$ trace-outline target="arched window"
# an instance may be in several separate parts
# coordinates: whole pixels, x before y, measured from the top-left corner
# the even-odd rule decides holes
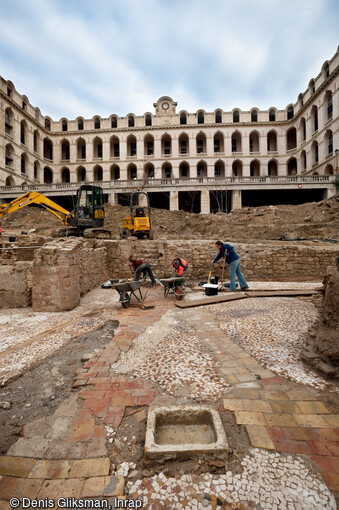
[[[49,184],[53,183],[53,173],[51,169],[47,167],[45,167],[44,170],[44,182],[45,184]]]
[[[272,152],[277,151],[277,135],[275,131],[269,131],[267,135],[267,148],[268,152]]]
[[[309,88],[312,94],[316,93],[315,92],[315,80],[313,79],[311,79],[309,83]]]
[[[224,151],[224,136],[221,132],[217,132],[214,136],[214,153],[223,153]]]
[[[117,128],[117,115],[116,117],[115,115],[111,117],[111,128]]]
[[[21,121],[20,126],[20,140],[21,144],[25,145],[26,143],[26,123],[25,121]]]
[[[8,176],[6,179],[5,186],[15,186],[15,181],[13,177],[12,176]]]
[[[257,160],[252,160],[250,164],[250,175],[251,177],[255,177],[260,176],[260,162]]]
[[[68,161],[70,160],[70,144],[68,140],[64,140],[61,144],[61,160]]]
[[[327,120],[331,120],[333,115],[333,97],[332,92],[329,91],[326,96],[327,104]]]
[[[120,169],[118,165],[112,165],[110,175],[111,180],[119,180],[120,178]]]
[[[324,79],[327,79],[328,78],[330,74],[329,70],[329,66],[328,62],[326,62],[323,64],[323,68],[322,68]]]
[[[7,144],[5,150],[5,165],[9,167],[12,167],[13,165],[13,158],[14,150],[12,146],[13,145]]]
[[[274,109],[270,109],[269,112],[269,120],[270,122],[274,122],[276,119],[276,113]]]
[[[201,132],[197,135],[196,140],[196,149],[198,154],[201,153],[206,153],[206,137],[204,133],[202,132]]]
[[[257,109],[256,111],[255,109],[251,111],[251,122],[257,122],[258,120],[258,114]]]
[[[249,138],[249,149],[250,153],[257,152],[259,152],[260,148],[259,141],[259,133],[256,131],[254,131],[250,133]]]
[[[287,131],[286,136],[286,142],[287,150],[291,150],[297,147],[297,137],[296,128],[292,127]]]
[[[155,171],[154,166],[152,163],[147,163],[144,167],[144,177],[147,179],[154,179],[155,175]]]
[[[61,175],[61,179],[62,183],[69,183],[70,181],[70,172],[69,168],[64,168],[62,171]]]
[[[131,157],[135,157],[137,154],[137,148],[136,137],[133,135],[129,135],[127,139],[127,156]]]
[[[162,170],[162,174],[164,179],[171,179],[172,175],[172,165],[169,163],[167,162],[163,164]]]
[[[84,123],[83,119],[79,119],[78,122],[78,130],[83,130],[84,128]]]
[[[120,142],[118,137],[117,136],[113,136],[110,140],[110,157],[119,158],[120,156]]]
[[[187,116],[185,112],[182,112],[180,115],[180,124],[182,125],[186,125],[187,123]]]
[[[219,160],[215,163],[214,168],[214,176],[218,178],[219,177],[225,177],[225,165],[224,161],[220,160]]]
[[[319,148],[317,140],[312,143],[312,150],[313,164],[317,164],[319,161]]]
[[[287,119],[289,120],[293,118],[294,116],[294,109],[293,105],[290,105],[287,110]]]
[[[199,161],[197,165],[197,177],[201,179],[207,177],[207,165],[205,161]]]
[[[179,136],[179,141],[178,139],[179,145],[179,154],[184,154],[182,155],[189,154],[189,139],[187,134],[184,133]]]
[[[134,127],[135,125],[135,120],[133,115],[129,115],[128,118],[128,127]]]
[[[146,114],[145,119],[145,125],[147,126],[151,126],[152,124],[152,116],[150,114]]]
[[[102,159],[103,157],[103,148],[102,139],[99,137],[95,137],[93,141],[93,157],[97,159]]]
[[[234,123],[238,123],[240,120],[240,115],[239,110],[234,110],[233,113],[233,121]]]
[[[331,130],[329,130],[326,134],[325,138],[327,141],[328,155],[333,154],[333,134]]]
[[[292,176],[297,174],[297,162],[296,158],[293,157],[289,159],[287,163],[287,174],[288,176]]]
[[[303,143],[306,139],[306,122],[304,117],[302,117],[300,123],[300,125],[301,137]]]
[[[218,109],[215,113],[215,123],[222,123],[222,112],[219,110]]]
[[[239,160],[235,160],[232,164],[232,175],[235,177],[241,177],[242,175],[242,162]]]
[[[35,130],[33,134],[33,151],[36,153],[38,153],[38,145],[40,137],[39,135],[39,131],[37,130]]]
[[[101,166],[98,165],[94,167],[94,181],[102,181],[103,179],[103,170]]]
[[[53,159],[53,145],[52,141],[48,138],[44,138],[43,143],[43,156],[44,158],[52,161]]]
[[[85,160],[86,158],[86,143],[84,139],[83,138],[79,138],[77,141],[77,159],[80,160]]]
[[[198,124],[204,124],[204,112],[200,111],[199,110],[197,118],[198,120]]]
[[[50,130],[49,131],[51,130],[51,123],[50,119],[46,118],[45,119],[45,126],[46,130]]]
[[[67,131],[68,129],[68,124],[66,120],[62,120],[62,131]]]
[[[189,178],[189,164],[185,161],[181,163],[179,167],[179,177],[184,179]]]
[[[77,182],[85,182],[86,180],[86,169],[82,166],[81,166],[77,168]]]
[[[301,153],[301,159],[300,157],[301,163],[301,168],[302,172],[306,171],[307,169],[307,157],[306,152],[304,149]]]
[[[147,134],[144,139],[144,155],[149,156],[155,155],[154,154],[154,138],[152,135],[148,134]]]
[[[127,178],[130,180],[136,180],[137,176],[137,168],[134,164],[130,164],[128,167],[127,172]]]
[[[12,136],[12,132],[13,128],[12,123],[13,118],[13,114],[10,108],[7,108],[5,111],[5,133],[10,136]]]
[[[270,160],[268,163],[268,176],[272,177],[273,176],[277,176],[278,174],[278,169],[277,162],[274,160]]]
[[[38,180],[39,170],[39,166],[40,166],[38,161],[35,161],[34,164],[33,168],[34,170],[34,179],[37,180]]]
[[[313,132],[319,131],[318,130],[318,109],[316,105],[313,105],[311,112],[311,115],[313,127]]]
[[[94,120],[94,129],[100,129],[101,125],[101,122],[99,117],[95,117]]]
[[[170,135],[166,134],[164,134],[161,139],[161,151],[162,155],[166,155],[166,156],[171,154],[171,139]]]
[[[232,153],[238,153],[242,152],[242,142],[241,133],[237,131],[232,134],[231,142],[232,146]]]

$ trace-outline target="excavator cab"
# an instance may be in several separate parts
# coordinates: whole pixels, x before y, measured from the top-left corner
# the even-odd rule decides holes
[[[138,190],[138,191],[132,193],[130,199],[130,209],[131,213],[129,217],[124,218],[120,224],[120,237],[125,238],[130,234],[139,238],[146,237],[153,240],[153,234],[151,224],[151,211],[148,193],[144,192]],[[147,198],[142,205],[141,202],[141,198]]]
[[[74,218],[70,219],[69,225],[83,229],[88,228],[102,228],[104,221],[104,202],[103,191],[101,187],[89,185],[81,185],[77,192],[76,202],[74,214]]]

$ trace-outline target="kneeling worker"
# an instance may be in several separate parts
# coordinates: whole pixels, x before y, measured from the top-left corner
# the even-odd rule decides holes
[[[177,257],[175,257],[171,263],[176,273],[175,277],[181,277],[185,276],[186,271],[188,266],[188,264],[184,259]]]
[[[130,258],[130,263],[131,261],[132,268],[135,273],[134,277],[134,281],[139,281],[140,272],[141,274],[142,272],[144,277],[148,274],[150,278],[153,285],[154,286],[156,286],[156,281],[153,274],[150,263],[144,260],[137,260],[133,258]]]
[[[220,258],[225,257],[227,262],[230,266],[230,282],[229,291],[236,291],[236,275],[238,278],[241,290],[247,290],[249,288],[240,268],[240,259],[234,247],[226,243],[222,243],[221,241],[217,241],[215,244],[219,250],[218,254],[213,261],[211,265],[211,269]]]

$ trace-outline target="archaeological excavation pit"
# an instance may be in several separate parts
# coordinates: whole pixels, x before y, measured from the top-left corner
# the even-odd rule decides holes
[[[183,406],[159,407],[150,407],[148,413],[145,447],[145,452],[146,456],[154,458],[163,456],[174,457],[189,457],[194,455],[207,453],[213,456],[225,455],[229,450],[227,439],[219,413],[215,410],[204,406]]]

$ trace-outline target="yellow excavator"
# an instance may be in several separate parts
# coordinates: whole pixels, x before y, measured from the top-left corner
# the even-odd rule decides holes
[[[151,221],[151,211],[148,193],[140,191],[138,187],[138,191],[131,193],[130,200],[130,216],[125,218],[119,223],[120,231],[120,238],[122,239],[126,238],[130,235],[140,238],[145,237],[153,240],[153,235]],[[139,199],[143,194],[146,198],[146,205],[143,206],[139,205]]]
[[[38,192],[34,191],[30,191],[22,195],[9,203],[0,204],[0,218],[15,211],[19,210],[30,204],[36,204],[42,207],[62,221],[65,225],[70,227],[67,231],[67,235],[83,236],[86,229],[96,229],[98,232],[103,226],[105,214],[104,211],[104,201],[102,188],[98,186],[87,185],[83,185],[77,190],[75,209],[73,214]]]

